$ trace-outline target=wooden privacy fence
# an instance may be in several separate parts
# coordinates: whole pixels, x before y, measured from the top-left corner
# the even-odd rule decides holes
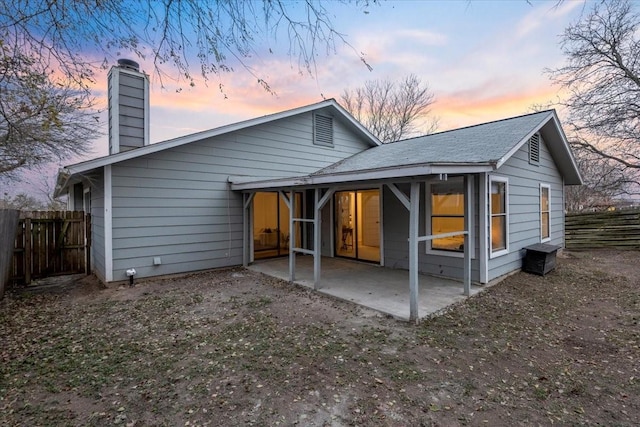
[[[640,209],[631,209],[606,212],[566,214],[565,223],[565,242],[568,249],[615,248],[620,249],[640,249]]]
[[[4,291],[7,284],[12,273],[13,250],[19,217],[20,212],[18,210],[0,209],[0,298],[4,297]]]
[[[35,211],[21,213],[15,244],[13,259],[13,271],[11,277],[12,285],[29,285],[32,280],[50,276],[80,273],[89,273],[90,221],[90,215],[86,215],[81,211]]]

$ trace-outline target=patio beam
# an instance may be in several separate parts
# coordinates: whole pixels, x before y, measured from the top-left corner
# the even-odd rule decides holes
[[[401,191],[399,190],[395,184],[391,183],[385,185],[387,185],[387,186],[394,194],[407,210],[410,210],[410,202],[406,195]]]
[[[281,190],[277,192],[282,196],[282,197],[287,207],[290,211],[291,213],[291,202],[289,198],[285,192]],[[291,199],[293,199],[293,192],[290,194],[292,194]]]
[[[295,258],[296,254],[294,250],[296,239],[294,216],[295,206],[295,195],[294,190],[290,190],[290,197],[288,205],[289,207],[289,228],[290,232],[289,251],[289,281],[294,283],[295,279]]]
[[[329,188],[319,201],[319,209],[322,209],[331,198],[335,192],[335,188]]]
[[[243,258],[243,267],[247,267],[249,265],[248,258],[249,258],[248,253],[248,214],[247,212],[248,206],[246,202],[247,198],[246,193],[242,193],[243,201],[243,211],[242,209],[243,217],[243,236],[242,241],[243,243],[242,248],[243,254],[242,252]]]
[[[321,239],[320,220],[322,205],[320,197],[320,189],[316,188],[314,191],[314,237],[313,241],[314,273],[314,289],[317,290],[319,289],[321,274]],[[328,199],[326,197],[325,204]],[[328,195],[331,191],[329,189]]]
[[[420,182],[412,182],[411,187],[409,229],[409,275],[410,297],[410,321],[418,321],[418,296],[419,292],[418,275],[418,249],[419,215],[420,193]]]
[[[249,232],[252,232],[253,224],[253,219],[251,214],[252,210],[252,202],[256,193],[252,192],[247,195],[247,193],[243,193],[243,266],[247,267],[249,263],[253,261],[252,257],[253,251],[253,238],[249,239]]]
[[[479,234],[478,238],[479,244],[479,279],[480,283],[484,284],[488,283],[488,237],[487,233],[489,228],[488,225],[488,190],[487,185],[488,181],[486,172],[479,174],[479,226],[478,228]]]

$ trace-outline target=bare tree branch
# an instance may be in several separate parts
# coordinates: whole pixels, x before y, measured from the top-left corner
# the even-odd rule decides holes
[[[248,1],[242,0],[158,0],[136,1],[114,0],[15,0],[2,3],[0,17],[0,175],[7,176],[18,170],[86,151],[96,134],[90,90],[96,68],[109,66],[117,56],[128,55],[151,59],[160,84],[168,78],[194,86],[198,75],[205,81],[222,73],[233,71],[232,64],[237,62],[256,79],[258,85],[270,93],[274,93],[266,79],[250,67],[250,59],[267,46],[270,53],[276,49],[268,44],[282,35],[289,40],[288,54],[297,61],[300,72],[315,73],[315,61],[325,48],[327,53],[335,52],[338,45],[350,46],[343,35],[334,28],[332,17],[322,0],[306,0],[300,3],[277,0]],[[378,0],[353,0],[355,6],[366,8]]]
[[[0,40],[0,176],[12,177],[14,172],[87,151],[91,141],[97,136],[97,122],[92,110],[93,100],[86,91],[69,81],[52,75],[32,57],[25,56],[19,49]]]
[[[605,159],[617,162],[626,169],[640,169],[640,42],[638,35],[640,28],[640,16],[634,11],[635,5],[627,0],[614,0],[606,2],[599,2],[577,23],[565,29],[561,44],[568,63],[563,67],[549,71],[551,77],[571,94],[567,101],[563,103],[569,110],[568,125],[577,135],[581,135],[576,144]]]
[[[85,85],[92,77],[97,64],[85,52],[94,52],[105,57],[103,64],[111,64],[116,57],[124,54],[153,59],[154,70],[161,80],[169,78],[195,85],[194,69],[206,82],[213,76],[234,70],[228,58],[233,58],[255,77],[261,86],[269,91],[269,84],[249,67],[247,59],[257,55],[264,43],[282,36],[288,38],[287,53],[297,61],[299,70],[315,75],[316,60],[323,53],[334,53],[338,45],[347,46],[364,61],[363,57],[350,46],[344,35],[335,29],[331,14],[322,0],[306,0],[300,3],[277,0],[247,1],[243,0],[177,0],[141,1],[107,0],[95,1],[85,0],[65,1],[15,0],[4,4],[0,11],[0,36],[13,31],[13,37],[20,37],[24,51],[47,62],[50,67],[57,68],[77,83]],[[342,4],[353,3],[359,10],[365,10],[378,0],[339,0]],[[268,52],[275,52],[275,46],[269,45]]]
[[[433,132],[437,127],[437,119],[429,116],[431,106],[435,101],[434,96],[427,84],[423,84],[417,76],[412,74],[405,77],[399,82],[393,82],[389,80],[377,80],[367,81],[363,87],[350,90],[345,90],[341,96],[341,102],[349,112],[383,142],[394,142],[412,136],[418,133],[424,134]]]

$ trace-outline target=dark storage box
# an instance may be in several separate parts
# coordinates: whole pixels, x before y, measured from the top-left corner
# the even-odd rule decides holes
[[[526,272],[545,276],[544,275],[554,269],[556,265],[556,254],[560,247],[554,245],[538,243],[524,248],[526,252],[523,265],[523,270]]]

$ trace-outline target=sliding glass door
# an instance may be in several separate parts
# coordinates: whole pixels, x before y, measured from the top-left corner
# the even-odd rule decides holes
[[[376,262],[380,262],[380,193],[378,189],[364,190],[336,192],[334,201],[336,210],[336,255],[360,260]]]
[[[287,255],[289,250],[289,237],[290,233],[289,216],[289,209],[281,194],[274,192],[257,192],[253,199],[253,223],[254,257],[256,259],[266,258]],[[295,193],[296,217],[300,217],[302,210],[302,193]],[[300,233],[298,230],[296,240],[300,242]],[[299,231],[299,223],[297,226]]]

